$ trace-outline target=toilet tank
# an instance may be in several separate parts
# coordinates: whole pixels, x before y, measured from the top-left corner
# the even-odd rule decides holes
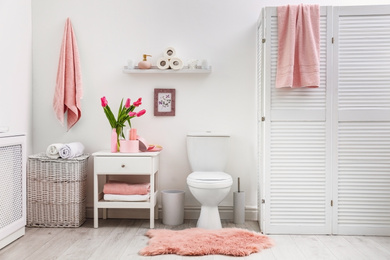
[[[229,148],[229,140],[230,136],[224,133],[210,132],[196,132],[187,134],[187,149],[188,157],[192,171],[224,171],[228,160]]]

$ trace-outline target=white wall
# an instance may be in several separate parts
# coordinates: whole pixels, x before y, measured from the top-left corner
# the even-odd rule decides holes
[[[32,60],[31,43],[31,0],[0,0],[0,126],[8,126],[10,132],[27,134],[28,150],[31,150],[31,137],[30,133],[31,129],[31,64]]]
[[[236,190],[237,177],[241,178],[242,190],[246,191],[248,208],[257,208],[257,168],[256,57],[256,23],[262,7],[302,3],[317,3],[321,5],[362,4],[385,4],[386,1],[294,1],[277,0],[271,1],[245,0],[146,0],[142,1],[128,0],[103,1],[89,0],[79,1],[34,0],[32,4],[33,30],[33,88],[34,152],[43,152],[50,143],[80,141],[84,143],[88,153],[110,148],[110,127],[100,105],[100,97],[106,96],[111,107],[116,111],[121,98],[143,98],[142,108],[147,109],[147,115],[132,121],[133,126],[149,143],[162,145],[160,180],[161,189],[182,189],[186,191],[186,207],[199,205],[187,189],[186,178],[190,171],[186,153],[185,136],[188,131],[208,130],[225,131],[231,134],[230,161],[226,170],[234,179],[232,191]],[[69,132],[57,122],[52,109],[52,100],[54,91],[59,53],[65,21],[67,17],[71,18],[76,35],[81,58],[84,88],[84,98],[82,102],[82,118]],[[210,75],[132,75],[122,73],[122,68],[129,58],[139,61],[143,53],[153,55],[152,62],[162,55],[162,51],[169,46],[176,47],[177,55],[185,61],[189,59],[208,59],[214,70]],[[176,117],[153,117],[153,88],[176,88]],[[92,162],[91,158],[88,181],[88,206],[92,208]],[[232,192],[221,205],[232,206]]]

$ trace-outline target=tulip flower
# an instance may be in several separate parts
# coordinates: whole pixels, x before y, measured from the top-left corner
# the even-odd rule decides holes
[[[137,107],[141,105],[142,103],[142,98],[140,98],[132,104],[136,107]]]
[[[101,99],[101,105],[102,107],[106,107],[108,104],[108,102],[105,96],[104,95]]]
[[[129,103],[131,102],[130,98],[128,98],[125,104],[125,108],[129,108],[131,104]]]
[[[146,110],[144,109],[142,110],[140,110],[137,114],[136,113],[137,117],[139,117],[145,114],[146,112]]]
[[[137,113],[131,111],[131,112],[128,113],[129,117],[133,117],[137,115]]]

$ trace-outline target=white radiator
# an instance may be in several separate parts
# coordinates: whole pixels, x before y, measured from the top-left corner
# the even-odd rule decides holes
[[[25,234],[26,215],[26,139],[25,135],[0,134],[0,216],[0,249],[4,247]]]

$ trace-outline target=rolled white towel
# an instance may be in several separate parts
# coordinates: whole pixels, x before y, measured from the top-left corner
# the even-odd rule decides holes
[[[46,156],[52,159],[58,159],[60,157],[59,153],[60,149],[65,145],[61,143],[56,143],[49,145],[46,150]]]
[[[82,143],[78,142],[72,142],[74,143],[69,143],[64,145],[59,151],[59,154],[61,158],[65,159],[77,157],[83,154],[84,152],[84,146]]]

